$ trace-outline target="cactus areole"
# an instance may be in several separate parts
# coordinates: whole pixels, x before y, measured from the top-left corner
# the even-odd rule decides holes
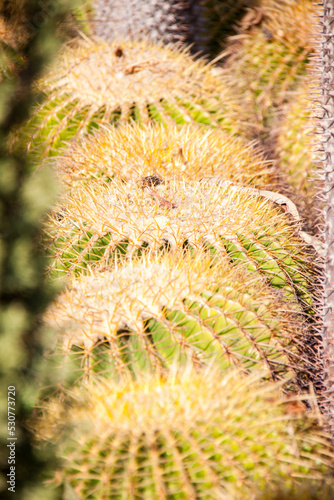
[[[327,367],[326,372],[326,377],[329,403],[327,409],[329,416],[329,425],[334,431],[334,367],[333,363],[334,355],[334,251],[333,247],[334,237],[334,122],[334,94],[333,90],[334,78],[333,66],[334,62],[334,0],[323,0],[321,51],[319,64],[321,93],[321,108],[320,125],[323,159],[323,172],[325,184],[324,193],[326,202],[325,215],[325,232],[324,236],[326,247],[326,262],[325,267],[323,315],[324,319],[324,354]]]

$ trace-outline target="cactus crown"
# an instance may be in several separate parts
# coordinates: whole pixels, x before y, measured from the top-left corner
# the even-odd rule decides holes
[[[275,170],[271,162],[264,159],[259,148],[240,138],[234,137],[222,130],[208,129],[193,125],[186,125],[181,128],[171,125],[167,128],[154,124],[143,125],[127,124],[119,128],[108,126],[80,141],[76,142],[66,149],[60,157],[56,159],[56,171],[60,173],[61,180],[70,185],[81,184],[84,179],[110,179],[114,177],[127,181],[136,180],[153,174],[153,172],[167,180],[178,176],[190,180],[199,180],[205,177],[219,176],[223,179],[259,187],[271,185],[275,183]]]
[[[171,498],[212,498],[252,496],[258,487],[291,484],[291,475],[298,484],[298,477],[310,475],[316,480],[329,464],[329,447],[323,435],[311,430],[313,419],[285,414],[284,407],[276,396],[277,386],[259,384],[259,375],[243,378],[232,372],[223,376],[215,370],[197,372],[191,369],[182,372],[173,370],[165,377],[158,373],[146,377],[142,375],[138,381],[128,381],[118,384],[108,381],[72,390],[67,411],[54,400],[49,406],[39,429],[43,438],[59,440],[59,434],[65,426],[65,437],[59,447],[64,460],[63,468],[58,474],[59,481],[69,481],[79,497],[98,499],[102,494],[113,499],[122,494],[154,499]]]
[[[134,120],[141,124],[156,121],[165,124],[195,122],[217,126],[224,121],[224,89],[214,69],[200,60],[196,61],[192,59],[186,49],[180,50],[170,47],[164,47],[144,41],[114,41],[108,44],[98,39],[92,39],[69,45],[53,68],[40,83],[40,90],[45,93],[45,100],[20,135],[19,142],[26,136],[30,148],[36,147],[37,152],[42,152],[37,148],[43,146],[42,155],[54,153],[53,149],[71,138],[99,127],[103,123],[123,123]]]

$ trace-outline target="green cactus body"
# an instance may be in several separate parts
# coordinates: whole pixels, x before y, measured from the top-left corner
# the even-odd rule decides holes
[[[315,9],[310,0],[304,0],[297,2],[293,0],[263,0],[260,7],[254,12],[255,18],[253,22],[246,17],[241,23],[241,34],[232,38],[225,54],[227,60],[224,67],[222,79],[231,93],[236,96],[243,109],[237,119],[240,123],[246,123],[250,126],[241,133],[251,138],[256,138],[267,143],[271,137],[272,129],[276,127],[282,105],[288,102],[291,96],[306,72],[307,64],[314,49],[310,42],[315,29]]]
[[[108,381],[75,389],[67,399],[67,409],[55,400],[50,402],[36,426],[42,439],[57,440],[59,453],[63,458],[63,465],[56,475],[59,482],[68,482],[77,497],[95,499],[142,498],[155,500],[168,499],[222,499],[253,498],[262,487],[287,487],[306,483],[310,486],[321,484],[321,476],[330,479],[330,447],[324,434],[312,428],[316,419],[311,415],[293,415],[287,411],[290,404],[279,398],[278,387],[273,384],[260,384],[259,375],[244,378],[232,372],[222,375],[216,370],[198,372],[189,369],[185,372],[173,370],[166,378],[160,375],[142,376],[136,382],[126,381],[119,384]]]
[[[233,137],[224,131],[193,125],[163,127],[155,124],[142,125],[128,124],[118,128],[110,126],[73,143],[55,160],[55,169],[61,181],[67,186],[83,185],[84,181],[97,180],[107,182],[114,178],[126,181],[140,181],[154,173],[162,181],[177,177],[189,180],[199,180],[205,177],[217,176],[230,181],[267,189],[276,185],[276,170],[271,162],[264,159],[262,152],[256,146],[241,138]]]
[[[54,258],[50,270],[54,277],[68,272],[78,275],[85,269],[114,265],[116,251],[128,258],[143,252],[186,247],[196,249],[205,248],[215,255],[228,254],[232,261],[264,276],[274,286],[282,289],[286,295],[310,302],[308,287],[310,268],[303,246],[282,214],[269,202],[247,189],[216,179],[209,179],[202,181],[184,182],[175,180],[153,187],[144,187],[137,183],[111,182],[105,185],[93,184],[72,193],[65,199],[48,224],[47,249]]]
[[[315,121],[312,117],[316,110],[311,108],[311,99],[315,100],[315,90],[310,90],[316,86],[309,83],[313,76],[308,74],[288,106],[285,110],[285,117],[282,122],[276,138],[276,151],[280,159],[280,167],[299,198],[299,203],[303,208],[308,217],[315,217],[315,210],[319,205],[319,200],[316,195],[320,188],[320,182],[317,178],[316,160],[314,147],[316,132],[316,126]]]
[[[288,304],[281,294],[275,291],[259,276],[237,267],[231,267],[227,256],[214,259],[209,255],[200,253],[193,257],[189,254],[178,256],[173,252],[155,257],[144,255],[127,263],[120,264],[114,261],[114,269],[104,270],[74,279],[66,290],[53,305],[46,316],[46,323],[57,330],[60,343],[55,352],[56,364],[59,348],[63,350],[69,363],[77,362],[77,377],[108,373],[118,377],[130,372],[136,374],[143,370],[166,369],[176,362],[182,364],[190,360],[198,365],[216,362],[222,370],[235,365],[247,370],[260,364],[273,377],[279,376],[293,367],[303,369],[304,364],[299,354],[301,336],[296,323],[299,313],[296,302],[290,300]]]
[[[40,83],[40,90],[45,94],[41,104],[30,121],[13,140],[14,144],[28,144],[28,148],[43,156],[56,153],[60,145],[64,145],[69,139],[87,133],[103,124],[119,124],[135,120],[143,124],[152,121],[157,121],[165,125],[190,123],[194,122],[207,125],[230,127],[224,118],[224,91],[220,81],[213,68],[201,61],[194,61],[187,52],[151,44],[147,42],[114,41],[108,44],[98,40],[86,40],[67,48],[53,70]]]

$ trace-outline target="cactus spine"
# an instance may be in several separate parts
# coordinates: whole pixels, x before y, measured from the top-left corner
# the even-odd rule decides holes
[[[111,179],[121,179],[125,181],[138,181],[153,174],[161,177],[161,181],[181,177],[189,181],[202,179],[206,177],[219,177],[229,181],[260,188],[271,189],[276,186],[276,170],[270,161],[265,160],[260,149],[242,138],[234,137],[222,130],[190,125],[179,127],[171,125],[167,128],[156,124],[140,125],[133,123],[117,128],[106,126],[100,131],[73,143],[55,161],[55,170],[64,184],[70,187],[83,185],[84,181],[95,180],[107,182]]]
[[[205,125],[230,127],[224,116],[224,110],[226,106],[224,89],[219,78],[213,68],[202,61],[194,61],[185,49],[182,51],[150,43],[146,41],[115,41],[108,43],[97,40],[85,40],[68,47],[54,67],[40,83],[40,89],[45,95],[43,102],[35,111],[35,115],[22,131],[21,140],[28,139],[28,147],[43,156],[53,154],[70,139],[90,132],[103,124],[122,124],[134,120],[141,124],[153,121],[166,125],[171,124],[199,123]],[[232,109],[237,112],[233,105],[233,98],[225,96]]]
[[[321,112],[319,125],[321,133],[321,147],[324,183],[325,209],[324,213],[325,223],[324,237],[325,243],[325,259],[323,305],[323,319],[324,323],[323,340],[323,352],[325,364],[325,379],[327,386],[327,392],[326,396],[327,402],[325,407],[328,419],[328,425],[334,433],[334,367],[333,363],[334,355],[334,309],[333,305],[334,289],[334,262],[333,255],[334,227],[333,219],[334,205],[334,192],[333,188],[334,182],[334,140],[333,133],[334,99],[332,92],[334,70],[333,72],[334,56],[333,33],[334,5],[333,0],[323,0],[322,4],[323,8],[321,19],[322,34],[321,39],[321,50],[319,58],[319,71],[321,95]]]
[[[101,267],[112,264],[117,252],[129,257],[146,249],[157,253],[163,248],[178,249],[187,247],[199,250],[204,247],[218,254],[228,254],[232,261],[266,277],[269,283],[282,290],[293,299],[309,302],[307,255],[302,251],[305,247],[278,208],[258,194],[228,182],[211,179],[200,181],[180,181],[173,179],[165,184],[160,184],[153,189],[134,182],[126,184],[116,180],[105,185],[93,183],[68,195],[60,204],[51,218],[47,229],[48,235],[46,243],[53,257],[52,274],[74,273],[78,276],[86,267]]]
[[[176,363],[181,365],[190,360],[198,365],[216,362],[221,369],[237,366],[244,370],[261,365],[268,376],[277,377],[294,367],[298,371],[306,366],[300,354],[300,347],[308,334],[298,329],[297,322],[300,317],[295,304],[289,303],[276,293],[259,277],[238,268],[231,268],[228,258],[220,258],[215,261],[208,255],[180,256],[167,254],[158,257],[143,256],[126,264],[117,264],[116,268],[95,273],[72,280],[68,288],[49,309],[46,316],[47,324],[56,329],[63,351],[70,361],[81,358],[81,368],[76,375],[90,378],[94,375],[110,373],[115,377],[121,377],[132,372],[138,375],[143,370],[165,369]]]
[[[223,375],[212,369],[198,372],[192,369],[184,372],[174,370],[164,377],[159,374],[148,376],[141,375],[137,381],[125,381],[116,385],[111,380],[74,389],[65,406],[52,400],[38,428],[42,438],[59,440],[59,434],[64,435],[58,447],[65,463],[57,475],[59,482],[69,482],[78,497],[92,499],[128,497],[149,498],[156,500],[171,498],[218,499],[254,498],[258,489],[264,487],[300,485],[306,481],[320,487],[330,464],[330,452],[326,437],[312,428],[314,420],[303,415],[303,411],[297,416],[288,413],[290,406],[277,398],[277,386],[259,384],[259,374],[246,378],[233,373]]]
[[[95,34],[107,41],[117,38],[129,38],[136,39],[145,37],[155,42],[173,43],[180,42],[186,45],[192,45],[192,53],[213,54],[220,50],[226,36],[233,32],[233,25],[237,17],[253,4],[255,0],[206,0],[202,1],[196,0],[187,1],[183,0],[130,0],[125,3],[103,0],[93,0],[93,8],[95,15],[95,19],[92,23]]]

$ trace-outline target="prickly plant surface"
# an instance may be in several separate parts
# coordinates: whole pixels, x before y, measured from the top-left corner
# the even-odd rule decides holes
[[[144,256],[127,264],[118,264],[115,268],[91,274],[71,281],[67,289],[50,308],[46,316],[46,323],[56,329],[61,348],[69,363],[81,360],[81,368],[77,374],[78,378],[108,373],[118,378],[130,373],[138,374],[143,370],[164,369],[175,363],[181,364],[191,361],[200,366],[215,361],[221,369],[239,365],[244,370],[260,365],[269,375],[276,378],[293,367],[300,371],[306,365],[301,354],[301,346],[308,336],[306,324],[303,334],[297,322],[302,320],[295,303],[287,301],[268,286],[263,279],[241,269],[231,268],[228,257],[214,260],[209,256],[200,254],[195,257],[168,255],[158,257]]]
[[[287,403],[278,397],[277,386],[260,384],[258,375],[246,378],[231,372],[223,376],[214,369],[197,372],[190,368],[185,372],[174,370],[166,378],[159,373],[149,376],[141,375],[137,381],[127,381],[117,384],[109,380],[75,389],[61,405],[55,400],[50,402],[38,427],[41,438],[55,440],[64,462],[57,474],[58,482],[69,482],[77,497],[95,499],[129,497],[159,499],[196,498],[200,499],[253,498],[259,488],[307,483],[319,485],[329,469],[331,453],[325,435],[313,428],[315,418],[303,414],[301,403]]]
[[[119,38],[129,38],[133,39],[146,38],[156,42],[170,43],[175,42],[181,42],[187,45],[191,44],[192,53],[214,54],[221,49],[225,37],[233,32],[233,25],[241,14],[255,2],[251,0],[207,0],[203,1],[193,0],[189,1],[179,0],[130,0],[123,2],[96,0],[93,3],[95,18],[92,23],[95,34],[107,41]]]
[[[21,136],[23,143],[25,137],[29,149],[35,150],[38,154],[44,156],[55,153],[56,149],[70,139],[89,132],[104,124],[123,124],[133,120],[141,124],[155,121],[166,125],[171,124],[197,123],[215,126],[225,123],[224,112],[224,89],[214,69],[202,61],[194,61],[187,52],[152,44],[148,42],[114,41],[108,44],[98,39],[77,43],[67,48],[55,66],[40,84],[40,90],[45,93],[45,98],[32,119],[23,130]],[[230,106],[234,111],[233,98],[229,97]]]
[[[48,237],[46,243],[53,258],[51,269],[53,275],[68,273],[80,274],[86,268],[112,265],[116,255],[131,256],[142,252],[146,249],[155,252],[167,249],[193,248],[200,249],[204,247],[220,254],[228,254],[232,261],[264,276],[274,286],[283,289],[285,293],[303,300],[308,298],[307,286],[309,269],[303,244],[283,213],[269,201],[247,189],[215,178],[202,181],[180,181],[175,179],[155,186],[135,182],[126,184],[114,181],[103,186],[99,183],[89,185],[65,197],[51,218],[47,228]]]
[[[333,366],[334,340],[334,312],[333,303],[334,281],[334,261],[333,257],[334,223],[333,217],[334,207],[334,137],[333,130],[334,104],[332,88],[333,84],[333,66],[334,60],[333,29],[334,7],[333,2],[329,0],[324,0],[320,3],[322,7],[321,24],[321,49],[319,53],[318,66],[320,85],[320,108],[319,112],[320,154],[322,174],[324,186],[323,196],[325,205],[324,215],[325,264],[324,269],[322,310],[323,322],[323,342],[322,349],[325,367],[325,378],[326,390],[324,395],[327,424],[334,436],[334,395],[333,390],[334,370]]]
[[[283,104],[287,103],[296,88],[300,79],[304,76],[309,59],[314,50],[312,42],[315,29],[315,8],[311,0],[302,0],[297,2],[293,0],[265,0],[253,11],[253,18],[249,15],[245,17],[241,23],[241,33],[232,38],[225,54],[228,58],[225,63],[223,80],[225,84],[238,99],[243,108],[238,121],[245,124],[245,129],[243,133],[258,139],[270,147],[270,140],[271,130],[277,126],[280,110]]]
[[[215,176],[226,180],[256,187],[274,187],[276,171],[272,163],[264,158],[259,148],[240,138],[234,137],[222,130],[208,129],[193,125],[186,125],[181,128],[171,124],[168,128],[152,124],[145,125],[127,124],[119,128],[110,126],[75,143],[64,151],[56,160],[55,171],[59,173],[60,180],[69,186],[82,185],[83,181],[92,179],[108,181],[113,178],[138,181],[142,178],[155,174],[166,180],[179,177],[190,181]]]
[[[316,135],[316,125],[315,112],[316,108],[313,103],[315,100],[315,84],[310,83],[310,75],[308,74],[298,91],[296,90],[295,95],[284,111],[285,115],[280,126],[276,141],[276,151],[280,160],[279,168],[298,196],[299,204],[308,215],[311,221],[316,222],[318,216],[317,211],[320,207],[320,201],[317,196],[320,188],[319,174],[316,165],[316,155],[315,151]]]

